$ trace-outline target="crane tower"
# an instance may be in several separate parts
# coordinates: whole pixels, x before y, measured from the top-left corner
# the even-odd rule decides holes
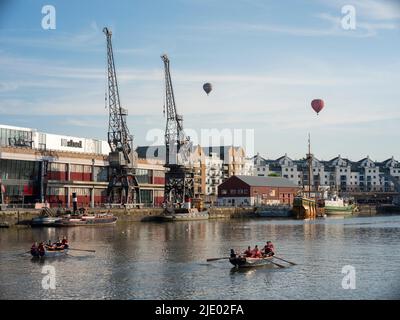
[[[177,112],[170,71],[170,62],[168,56],[165,54],[160,57],[164,61],[165,77],[165,107],[167,121],[166,122],[165,136],[166,156],[165,166],[167,169],[165,176],[164,203],[172,206],[176,208],[184,204],[190,210],[190,203],[194,196],[194,173],[191,159],[192,145],[190,138],[185,135],[183,128],[183,118]]]
[[[140,203],[140,191],[138,182],[135,176],[135,169],[137,162],[137,154],[133,147],[133,137],[130,133],[126,122],[127,110],[121,107],[112,44],[111,38],[113,33],[106,27],[102,30],[106,36],[107,48],[107,77],[108,83],[106,91],[106,105],[109,111],[108,142],[111,150],[109,154],[109,163],[110,167],[109,182],[107,193],[109,203],[128,205]]]

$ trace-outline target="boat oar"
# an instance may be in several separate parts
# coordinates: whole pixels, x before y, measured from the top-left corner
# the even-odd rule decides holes
[[[222,257],[218,258],[210,258],[206,260],[207,262],[219,260],[225,259],[229,259],[229,257]]]
[[[95,252],[95,250],[90,250],[82,249],[72,248],[68,248],[68,250],[82,251],[89,252]]]
[[[279,267],[280,268],[284,268],[286,267],[282,265],[272,261],[269,259],[264,258],[262,259],[267,260],[271,263]]]
[[[292,265],[298,265],[296,263],[292,262],[289,261],[281,258],[274,255],[273,257],[277,259],[281,260],[288,263]]]

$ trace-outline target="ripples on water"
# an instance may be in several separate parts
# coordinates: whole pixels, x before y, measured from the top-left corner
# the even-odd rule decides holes
[[[115,226],[86,228],[82,227],[63,229],[0,229],[0,299],[230,299],[400,299],[400,216],[382,217],[316,220],[311,222],[284,220],[224,220],[169,223],[119,223]],[[231,248],[242,250],[248,246],[263,245],[267,239],[274,242],[279,255],[299,265],[283,269],[267,267],[243,271],[232,269],[228,261],[224,260],[207,263],[206,258],[227,256]],[[32,241],[53,239],[68,235],[72,247],[97,250],[95,254],[70,250],[71,256],[43,261],[30,260],[29,254],[19,254],[29,250]],[[41,286],[43,265],[54,265],[56,272],[56,290],[43,290]],[[356,290],[344,290],[341,285],[344,275],[340,272],[345,264],[356,267]]]

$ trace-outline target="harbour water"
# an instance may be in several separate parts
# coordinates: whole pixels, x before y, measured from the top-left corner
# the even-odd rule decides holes
[[[115,226],[35,229],[0,229],[0,299],[314,299],[400,299],[400,216],[334,219],[322,219],[314,221],[270,220],[265,219],[243,220],[238,219],[164,223],[118,222]],[[227,260],[206,262],[207,258],[228,256],[231,248],[239,250],[257,244],[262,247],[266,240],[274,241],[277,255],[298,264],[287,267],[283,269],[267,267],[243,271],[234,270]],[[40,262],[32,260],[29,254],[24,254],[35,240],[53,240],[64,235],[68,236],[71,247],[96,250],[96,252],[70,251],[70,256],[46,260]],[[43,266],[52,265],[56,273],[56,289],[42,289]],[[343,266],[353,266],[355,271],[355,289],[344,289],[341,284],[346,274],[342,273]]]

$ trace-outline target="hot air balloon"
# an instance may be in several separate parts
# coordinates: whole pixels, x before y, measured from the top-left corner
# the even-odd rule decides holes
[[[313,101],[312,99],[311,105],[314,110],[317,114],[318,115],[320,111],[324,108],[324,101],[321,99],[314,99]]]
[[[203,86],[204,91],[207,93],[208,96],[209,94],[212,90],[212,86],[211,83],[205,83]]]

